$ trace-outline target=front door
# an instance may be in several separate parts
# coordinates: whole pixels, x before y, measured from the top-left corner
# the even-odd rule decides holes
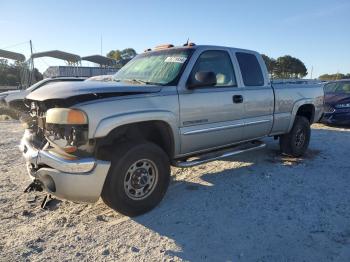
[[[239,142],[242,138],[242,134],[244,126],[244,105],[242,99],[243,90],[237,87],[237,82],[230,54],[224,50],[203,51],[199,56],[189,76],[189,81],[196,81],[195,77],[197,72],[213,72],[216,77],[216,84],[213,86],[203,86],[179,93],[180,111],[181,154],[186,154],[214,148]]]

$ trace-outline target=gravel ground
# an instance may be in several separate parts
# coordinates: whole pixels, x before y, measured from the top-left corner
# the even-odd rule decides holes
[[[23,190],[28,183],[24,162],[17,148],[22,132],[21,125],[15,121],[0,121],[0,255],[0,261],[117,261],[180,261],[184,260],[197,261],[350,261],[350,164],[349,159],[350,137],[350,129],[327,127],[320,125],[313,125],[312,139],[308,153],[301,159],[281,157],[278,152],[278,142],[267,139],[268,147],[258,152],[254,152],[223,161],[218,161],[190,169],[173,169],[172,181],[166,197],[156,209],[144,215],[134,218],[125,217],[109,209],[100,201],[93,205],[77,204],[66,201],[54,200],[46,211],[39,208],[44,195],[40,193],[22,194]]]

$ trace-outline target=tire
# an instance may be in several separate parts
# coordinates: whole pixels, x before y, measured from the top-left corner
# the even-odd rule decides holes
[[[127,142],[122,144],[118,145],[118,149],[113,156],[111,167],[104,184],[101,196],[106,205],[123,214],[130,216],[136,216],[145,213],[153,208],[161,201],[165,194],[169,184],[170,174],[170,165],[168,156],[158,145],[148,142]]]
[[[296,116],[292,129],[289,133],[281,136],[279,141],[280,147],[282,153],[288,155],[295,157],[299,157],[303,155],[306,151],[308,147],[310,140],[311,132],[310,123],[307,118],[300,116]]]

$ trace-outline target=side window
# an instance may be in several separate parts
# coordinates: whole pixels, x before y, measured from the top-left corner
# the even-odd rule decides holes
[[[245,86],[263,86],[264,84],[264,80],[261,68],[259,63],[255,55],[253,54],[245,53],[241,52],[237,52],[236,55],[240,68],[242,75],[243,81]]]
[[[216,76],[217,83],[215,86],[219,87],[232,86],[237,86],[236,80],[231,59],[229,55],[226,51],[204,51],[198,58],[190,76],[190,81],[192,82],[196,81],[195,76],[196,72],[213,72]]]

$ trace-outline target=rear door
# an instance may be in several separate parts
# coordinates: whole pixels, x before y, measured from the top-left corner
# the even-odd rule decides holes
[[[214,86],[209,86],[201,87],[189,90],[184,86],[183,90],[179,90],[180,114],[180,124],[181,150],[182,154],[186,154],[214,148],[238,142],[242,139],[244,106],[241,100],[243,90],[237,87],[236,71],[232,62],[232,54],[226,50],[207,50],[194,54],[192,62],[188,66],[191,70],[186,77],[187,81],[194,78],[196,72],[214,72],[218,83]]]
[[[274,99],[274,93],[269,80],[263,72],[266,71],[261,69],[261,64],[264,63],[260,55],[258,55],[254,52],[236,51],[235,56],[237,60],[242,78],[244,89],[243,95],[244,113],[244,130],[242,140],[249,140],[262,137],[268,135],[272,129],[273,121]]]

